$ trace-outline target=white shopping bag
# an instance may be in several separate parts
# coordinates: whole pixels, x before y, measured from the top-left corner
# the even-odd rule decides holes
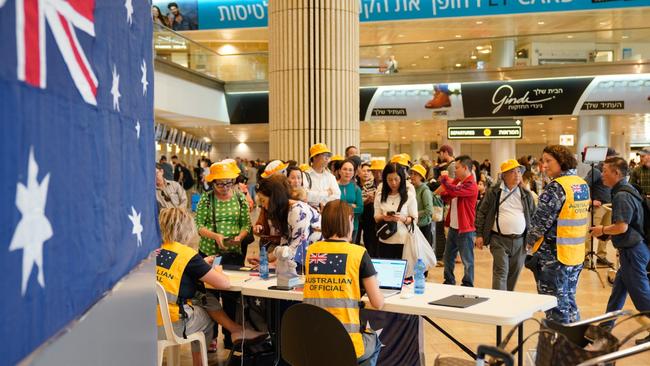
[[[435,267],[437,260],[433,249],[422,233],[417,225],[413,225],[413,232],[409,231],[408,235],[405,235],[405,243],[404,245],[402,259],[407,260],[408,264],[407,263],[406,277],[414,276],[414,267],[417,262],[418,258],[422,259],[427,270]]]

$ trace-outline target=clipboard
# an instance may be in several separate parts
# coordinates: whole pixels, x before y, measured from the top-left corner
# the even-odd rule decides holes
[[[429,302],[428,304],[432,305],[449,307],[458,308],[466,308],[486,301],[489,299],[486,297],[482,297],[471,295],[452,295],[447,297],[433,301]]]

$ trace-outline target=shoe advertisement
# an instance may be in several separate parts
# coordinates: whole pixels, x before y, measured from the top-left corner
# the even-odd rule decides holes
[[[382,120],[421,120],[438,118],[450,120],[472,118],[514,117],[556,115],[600,115],[630,113],[646,113],[650,108],[650,74],[631,74],[625,75],[507,81],[437,84],[395,85],[378,87],[361,97],[363,121]]]

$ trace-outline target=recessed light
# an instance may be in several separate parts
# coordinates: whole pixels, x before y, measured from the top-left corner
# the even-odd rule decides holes
[[[545,132],[545,129],[541,129],[540,132]]]
[[[630,37],[626,35],[624,35],[620,38],[624,39],[628,39]]]
[[[389,45],[387,46],[385,47],[389,49],[390,49],[393,47]]]
[[[413,67],[416,67],[418,65],[414,63],[410,65]]]
[[[544,122],[539,122],[536,124],[540,125],[544,125]]]
[[[406,36],[402,34],[398,34],[398,37],[401,38],[405,37]]]
[[[438,49],[442,50],[443,49],[446,47],[442,46],[438,46]]]
[[[469,57],[473,60],[476,60],[477,58],[477,56],[476,55],[472,55]]]
[[[422,57],[425,59],[429,59],[431,57],[427,55],[426,55]]]
[[[406,139],[406,137],[404,136],[401,137],[402,139]]]
[[[462,35],[458,34],[454,36],[456,37],[454,38],[462,38]]]
[[[489,49],[485,49],[478,51],[483,54],[487,54],[491,53],[491,50]]]
[[[571,39],[575,36],[571,35],[567,35],[568,40],[569,39]]]
[[[478,26],[479,25],[483,24],[483,21],[477,21],[475,22]]]
[[[543,21],[538,21],[537,24],[539,25],[543,25],[546,23]]]
[[[600,22],[598,23],[602,26],[607,25],[607,22]]]
[[[377,55],[376,58],[381,58],[381,56],[379,55]]]
[[[475,47],[477,51],[478,50],[479,51],[483,49],[483,46],[479,46],[481,45]]]
[[[463,66],[459,63],[456,63],[455,66],[456,67],[460,67]]]

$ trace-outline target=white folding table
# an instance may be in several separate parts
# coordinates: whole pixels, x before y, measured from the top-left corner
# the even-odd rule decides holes
[[[476,357],[475,352],[467,347],[431,319],[434,318],[456,320],[496,326],[496,341],[497,345],[501,342],[503,326],[513,326],[518,325],[518,340],[520,344],[523,340],[523,325],[518,323],[533,316],[536,311],[545,311],[557,306],[557,300],[554,296],[468,287],[445,285],[427,282],[424,295],[415,295],[407,299],[403,299],[398,295],[386,298],[384,306],[381,311],[412,315],[419,315],[472,357]],[[248,272],[230,271],[223,271],[231,278],[231,287],[229,291],[241,292],[244,296],[260,297],[281,300],[302,301],[303,297],[302,291],[290,290],[291,291],[270,290],[269,287],[275,285],[277,280],[273,277],[268,280],[262,280],[258,277],[250,276]],[[470,295],[488,298],[488,300],[466,308],[455,308],[428,304],[428,302],[440,299],[452,295]],[[367,297],[363,297],[367,308],[373,309]],[[518,355],[519,363],[523,362],[523,352],[519,351]]]

